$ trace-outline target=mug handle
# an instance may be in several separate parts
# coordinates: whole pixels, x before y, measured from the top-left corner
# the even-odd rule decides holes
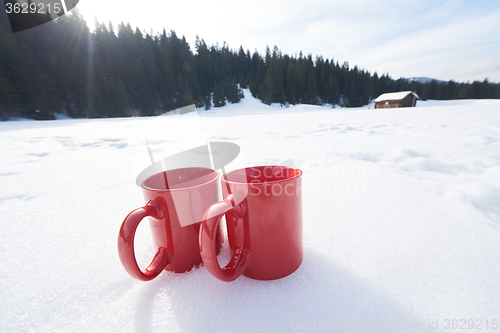
[[[136,230],[140,222],[147,216],[157,219],[163,218],[164,213],[159,206],[154,200],[150,200],[146,205],[131,212],[124,220],[119,231],[118,244],[118,249],[120,260],[126,271],[133,277],[143,281],[148,281],[158,276],[171,261],[171,258],[166,248],[160,247],[150,264],[143,272],[139,267],[136,260],[134,248],[134,238]]]
[[[235,195],[231,194],[224,200],[214,204],[206,211],[201,222],[199,239],[200,253],[204,264],[207,269],[212,275],[220,280],[227,282],[231,282],[243,274],[248,264],[248,258],[250,251],[242,245],[235,249],[232,257],[227,265],[222,269],[217,260],[216,242],[217,232],[221,218],[226,214],[232,214],[236,216],[242,216],[245,210],[245,206],[240,199],[239,204],[235,205]]]

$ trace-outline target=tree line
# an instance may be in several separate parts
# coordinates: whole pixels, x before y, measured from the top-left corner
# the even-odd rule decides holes
[[[157,115],[190,104],[207,109],[239,102],[243,96],[241,88],[250,88],[251,94],[265,103],[333,105],[352,107],[365,105],[382,93],[409,90],[416,92],[423,99],[455,99],[500,98],[500,85],[486,81],[466,83],[432,81],[425,83],[403,79],[394,80],[387,74],[379,75],[354,66],[318,56],[300,54],[292,55],[283,54],[276,45],[272,50],[268,47],[263,55],[241,48],[231,50],[227,44],[207,45],[203,39],[197,38],[192,51],[184,36],[180,39],[174,31],[157,34],[141,32],[138,28],[134,29],[128,24],[122,23],[117,28],[97,22],[95,31],[91,32],[81,16],[75,8],[71,14],[63,16],[52,22],[14,35],[5,23],[0,24],[0,114],[4,120],[13,115],[37,119],[55,119],[55,113],[65,113],[76,118],[143,116]]]

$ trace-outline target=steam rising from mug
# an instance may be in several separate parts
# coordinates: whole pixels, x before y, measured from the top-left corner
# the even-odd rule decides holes
[[[136,184],[140,187],[143,181],[155,174],[170,170],[188,167],[201,167],[216,170],[221,169],[234,160],[239,154],[240,148],[237,144],[229,142],[210,142],[205,145],[193,148],[170,156],[162,160],[157,161],[142,171],[137,177]]]

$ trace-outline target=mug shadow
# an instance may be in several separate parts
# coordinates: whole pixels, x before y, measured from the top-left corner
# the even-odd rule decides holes
[[[135,324],[135,332],[150,332],[154,330],[178,330],[184,332],[224,331],[235,329],[241,332],[252,332],[257,330],[276,331],[311,329],[324,330],[373,332],[378,331],[401,331],[402,326],[413,325],[408,331],[428,329],[428,319],[421,318],[403,305],[384,294],[333,262],[327,256],[305,248],[303,264],[291,275],[280,280],[268,281],[256,281],[243,276],[230,283],[220,281],[211,276],[205,268],[201,267],[190,272],[182,274],[164,272],[156,279],[144,285],[139,294],[136,305]]]

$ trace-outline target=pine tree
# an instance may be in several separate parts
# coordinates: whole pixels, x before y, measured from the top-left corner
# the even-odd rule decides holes
[[[0,67],[0,114],[1,120],[9,120],[9,110],[15,110],[18,106],[17,102],[18,98],[14,88],[7,78],[3,76],[2,72]]]
[[[213,95],[213,103],[214,107],[221,107],[225,105],[225,99],[223,89],[221,85],[219,84],[215,84],[213,90],[214,88]]]
[[[457,98],[460,99],[466,99],[470,98],[470,91],[469,93],[470,88],[469,84],[463,84],[463,83],[459,85]]]
[[[431,81],[424,84],[422,91],[422,96],[419,96],[424,100],[431,99],[435,99],[436,97],[437,83],[435,80],[431,80]]]
[[[295,70],[296,65],[294,61],[290,59],[286,72],[286,86],[285,99],[288,103],[292,104],[296,104],[297,103],[297,99],[295,87],[295,74],[296,68]]]
[[[261,100],[264,103],[270,105],[273,101],[273,84],[271,72],[268,70],[264,78],[263,82],[259,85],[258,92],[258,96]]]
[[[243,93],[239,87],[237,82],[235,78],[234,77],[231,81],[227,80],[223,83],[225,83],[224,88],[224,94],[226,97],[228,102],[235,104],[235,103],[239,103],[240,101],[243,97]]]
[[[318,104],[318,88],[316,80],[316,78],[313,72],[310,72],[307,79],[305,99],[306,103],[311,104]]]

